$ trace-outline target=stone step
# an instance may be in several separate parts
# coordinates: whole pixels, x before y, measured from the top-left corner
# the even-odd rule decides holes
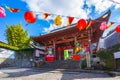
[[[79,69],[80,68],[79,61],[68,60],[65,60],[61,61],[47,62],[42,63],[37,67],[44,68],[53,68],[66,69]]]

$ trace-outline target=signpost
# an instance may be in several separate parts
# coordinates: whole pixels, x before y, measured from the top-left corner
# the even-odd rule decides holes
[[[113,54],[115,61],[114,59],[115,62],[115,66],[117,70],[117,60],[120,59],[120,51],[116,52],[114,52]]]
[[[116,59],[120,58],[120,52],[114,52],[114,59]]]

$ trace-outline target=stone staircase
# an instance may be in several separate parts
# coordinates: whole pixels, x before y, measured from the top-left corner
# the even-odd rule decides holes
[[[63,61],[59,61],[49,62],[44,62],[38,66],[36,67],[43,68],[48,68],[61,69],[79,69],[80,68],[79,61],[67,60],[61,60]]]

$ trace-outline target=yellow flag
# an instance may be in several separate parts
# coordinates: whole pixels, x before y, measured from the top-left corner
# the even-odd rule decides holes
[[[54,24],[58,26],[60,26],[62,24],[62,20],[60,16],[56,16],[56,18],[54,20]]]
[[[11,13],[12,12],[10,7],[9,6],[5,6],[7,10],[8,9]]]
[[[11,12],[20,12],[20,9],[16,8],[10,8],[9,6],[5,6],[6,8],[7,9]]]
[[[91,19],[88,23],[87,27],[85,28],[87,29],[91,27],[91,25],[95,22],[92,20]]]

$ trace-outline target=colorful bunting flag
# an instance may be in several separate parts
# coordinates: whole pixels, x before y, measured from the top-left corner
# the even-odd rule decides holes
[[[82,29],[85,29],[85,28],[87,29],[90,28],[93,23],[95,22],[93,20],[89,20],[88,24],[87,24],[87,27],[86,27],[86,21],[82,19],[81,19],[77,22],[77,25],[76,25],[78,29],[82,30]],[[60,26],[62,24],[62,18],[60,17],[60,15],[57,15],[56,18],[54,19],[54,23],[56,26]],[[6,9],[8,9],[10,12],[20,12],[20,9],[17,8],[12,8],[8,6],[5,6]],[[115,22],[110,22],[108,26],[106,26],[105,25],[104,26],[102,25],[102,26],[100,26],[100,28],[101,30],[105,30],[107,28],[107,29],[110,28]],[[75,17],[68,16],[67,20],[68,19],[68,26],[70,26],[72,23]],[[53,15],[48,13],[43,13],[44,19],[47,19],[50,15]],[[106,18],[108,16],[108,14],[104,15],[102,18]],[[107,27],[108,27],[108,28]]]
[[[58,26],[60,26],[62,24],[62,20],[60,16],[59,15],[55,17],[57,18],[54,19],[54,24]]]
[[[11,12],[20,12],[20,9],[14,8],[10,8],[9,6],[5,6],[6,8],[7,9]]]
[[[74,17],[70,17],[69,15],[68,20],[68,26],[70,26],[74,19]]]
[[[110,22],[107,29],[111,27],[115,22]]]
[[[92,20],[91,19],[88,23],[87,27],[85,28],[87,29],[91,27],[91,25],[95,22]]]
[[[47,13],[42,14],[44,15],[44,19],[47,19],[48,15],[49,17],[50,15],[51,14]]]

